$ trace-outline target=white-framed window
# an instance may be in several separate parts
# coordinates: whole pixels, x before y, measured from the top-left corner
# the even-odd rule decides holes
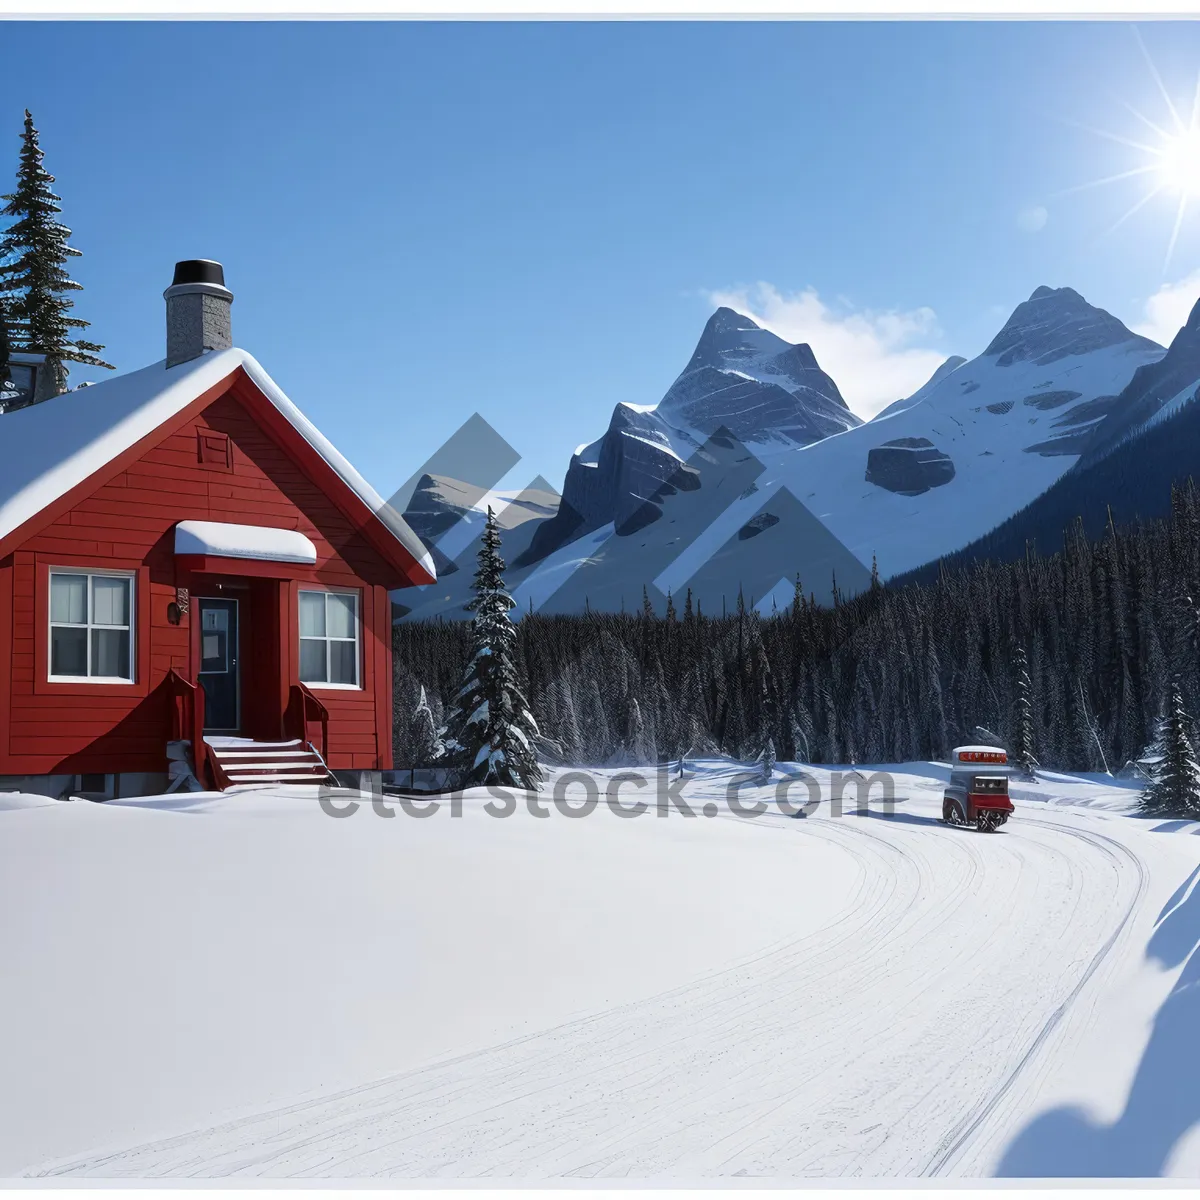
[[[300,679],[303,683],[329,687],[356,688],[360,686],[360,630],[358,593],[352,592],[300,590],[299,597],[300,661]]]
[[[134,576],[130,573],[56,569],[49,575],[49,680],[54,681],[82,681],[113,683],[132,683],[134,678],[133,630],[134,626]]]

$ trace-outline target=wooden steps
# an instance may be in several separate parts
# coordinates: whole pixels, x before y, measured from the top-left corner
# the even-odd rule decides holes
[[[204,738],[216,783],[223,790],[229,787],[295,785],[319,786],[324,785],[336,786],[336,782],[317,750],[310,744],[297,739],[278,742],[258,742],[248,739],[213,735]]]

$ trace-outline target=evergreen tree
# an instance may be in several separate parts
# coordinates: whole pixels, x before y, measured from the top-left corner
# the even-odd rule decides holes
[[[499,552],[501,541],[494,511],[489,507],[473,585],[474,597],[466,607],[474,614],[470,624],[471,655],[443,734],[448,760],[465,771],[465,782],[476,785],[488,784],[535,789],[542,776],[534,745],[540,731],[518,682],[516,659],[517,630],[508,616],[515,603],[506,590],[502,576],[504,564]]]
[[[1032,691],[1027,658],[1023,647],[1019,643],[1014,650],[1015,693],[1014,760],[1024,777],[1030,780],[1039,764],[1034,756],[1034,725],[1032,701]]]
[[[442,757],[444,748],[437,734],[437,728],[432,709],[427,698],[425,686],[421,686],[418,701],[413,713],[411,724],[411,755],[414,765],[425,765]]]
[[[627,761],[632,764],[637,765],[650,761],[647,734],[641,707],[636,698],[630,697],[625,742]]]
[[[575,705],[572,687],[572,675],[569,671],[554,683],[558,691],[559,723],[556,733],[562,756],[566,763],[572,764],[580,762],[581,746],[581,737],[575,710]]]
[[[10,357],[11,345],[9,333],[7,311],[3,296],[0,294],[0,412],[4,411],[5,405],[15,394],[9,387],[8,366]]]
[[[769,736],[759,759],[762,783],[767,783],[771,781],[776,765],[776,757],[774,741]]]
[[[1200,817],[1200,769],[1188,731],[1189,721],[1185,712],[1182,694],[1177,683],[1173,683],[1170,690],[1167,712],[1160,721],[1151,780],[1142,797],[1144,807],[1149,811],[1184,816]]]
[[[21,350],[46,355],[47,368],[54,374],[59,390],[65,389],[67,361],[113,369],[98,356],[103,346],[78,338],[72,339],[73,331],[86,329],[90,323],[68,314],[75,304],[64,293],[83,290],[64,270],[67,260],[82,253],[68,244],[71,231],[57,220],[60,198],[49,189],[55,178],[44,169],[42,151],[30,112],[26,110],[16,189],[0,198],[8,202],[0,214],[13,219],[0,240],[0,296],[8,297],[10,332]]]
[[[1175,682],[1186,713],[1200,709],[1200,495],[1190,482],[1175,488],[1169,519],[1112,526],[1104,539],[1090,544],[1078,524],[1059,553],[941,569],[930,583],[893,584],[821,606],[797,587],[790,611],[762,619],[743,600],[725,616],[706,616],[695,596],[686,594],[678,625],[656,615],[601,613],[527,617],[516,630],[516,658],[538,726],[559,742],[578,741],[572,761],[602,765],[629,748],[632,700],[638,701],[644,746],[672,759],[680,750],[755,759],[771,738],[781,758],[821,762],[902,762],[941,756],[958,740],[979,740],[976,725],[1003,733],[1017,760],[1025,749],[1055,771],[1097,771],[1136,757],[1155,734]],[[409,721],[423,683],[432,708],[451,703],[472,650],[471,627],[463,622],[403,622],[394,630],[398,685],[397,755],[410,746]],[[557,680],[569,677],[573,721]],[[1015,670],[1019,646],[1028,661]]]
[[[584,762],[593,765],[605,764],[614,751],[614,740],[609,719],[595,672],[587,672],[583,675],[586,680],[580,706],[580,728]]]
[[[790,722],[790,734],[794,750],[793,761],[799,761],[809,763],[813,762],[811,750],[813,736],[812,721],[807,709],[799,703]]]

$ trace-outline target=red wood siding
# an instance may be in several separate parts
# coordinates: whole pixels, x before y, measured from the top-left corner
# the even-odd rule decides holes
[[[40,528],[0,564],[0,773],[163,771],[168,708],[162,682],[172,665],[194,680],[196,597],[212,593],[211,561],[180,564],[174,554],[174,525],[188,519],[267,525],[302,531],[317,547],[316,567],[297,567],[291,578],[265,578],[248,572],[243,580],[248,636],[255,640],[243,656],[243,703],[253,715],[246,735],[277,737],[290,686],[298,677],[297,586],[356,588],[362,599],[363,689],[353,691],[313,689],[329,710],[329,762],[336,768],[374,768],[391,766],[390,697],[391,687],[389,586],[397,586],[396,567],[378,549],[378,535],[345,501],[313,479],[319,473],[305,455],[312,448],[287,445],[278,427],[267,430],[243,380],[234,379],[227,391],[154,444]],[[48,571],[58,565],[136,570],[136,682],[132,685],[50,684],[46,678]],[[204,430],[229,438],[229,463],[201,461]],[[178,585],[191,588],[191,612],[176,626],[167,617]],[[224,562],[219,568],[237,575],[236,563]]]

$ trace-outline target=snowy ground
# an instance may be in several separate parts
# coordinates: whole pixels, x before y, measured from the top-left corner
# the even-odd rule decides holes
[[[726,803],[735,766],[704,761],[683,798],[714,816],[527,813],[496,820],[469,792],[460,815],[381,818],[368,806],[335,820],[310,800],[277,792],[111,803],[25,804],[0,797],[0,1175],[690,1180],[922,1175],[1200,1176],[1200,825],[1126,816],[1134,793],[1105,778],[1049,775],[1015,791],[1016,816],[1000,833],[951,830],[937,823],[945,766],[893,767],[898,803],[799,819],[775,809],[773,788],[743,788],[743,806],[765,800],[762,815],[735,816]],[[810,769],[828,799],[829,770]]]

